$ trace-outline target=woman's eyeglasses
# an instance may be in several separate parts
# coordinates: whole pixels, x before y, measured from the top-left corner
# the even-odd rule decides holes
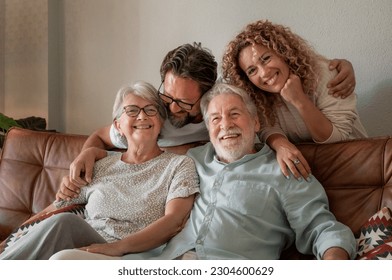
[[[128,105],[124,107],[122,113],[126,113],[128,117],[134,117],[138,116],[142,109],[147,116],[153,116],[157,115],[158,111],[158,109],[153,105],[148,105],[142,108],[139,107],[135,105]]]

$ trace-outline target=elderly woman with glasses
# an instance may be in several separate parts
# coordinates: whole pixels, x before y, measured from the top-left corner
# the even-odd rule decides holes
[[[157,139],[166,116],[165,108],[152,85],[144,82],[138,82],[133,85],[121,88],[117,94],[113,109],[114,124],[118,130],[129,142],[128,148],[124,153],[114,152],[95,163],[93,179],[90,184],[82,188],[79,197],[68,200],[56,201],[45,209],[41,214],[74,204],[85,204],[85,219],[70,213],[57,214],[42,221],[24,236],[5,250],[0,257],[2,259],[48,259],[54,254],[64,249],[79,248],[84,251],[119,257],[125,254],[151,250],[164,244],[182,229],[192,208],[195,196],[199,191],[198,178],[193,161],[187,156],[162,151],[157,144]]]

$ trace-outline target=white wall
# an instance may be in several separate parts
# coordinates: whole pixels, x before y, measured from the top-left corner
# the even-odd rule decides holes
[[[331,58],[345,58],[351,61],[354,66],[357,80],[358,107],[363,122],[371,136],[392,135],[392,79],[391,75],[392,71],[392,5],[390,0],[336,0],[332,1],[318,0],[278,0],[274,1],[262,0],[64,0],[59,0],[59,37],[58,72],[60,76],[58,84],[62,106],[64,114],[55,129],[71,133],[89,134],[96,129],[111,122],[111,112],[114,96],[118,88],[125,83],[141,79],[159,85],[159,67],[165,53],[183,43],[201,42],[215,54],[219,63],[226,43],[247,23],[263,18],[286,25],[312,43],[321,54]],[[9,92],[5,92],[6,102],[15,104]],[[8,114],[14,113],[6,108]]]
[[[2,60],[3,72],[3,99],[0,98],[4,103],[0,106],[0,110],[4,109],[3,113],[14,118],[21,118],[33,115],[48,118],[48,52],[48,16],[48,0],[37,0],[33,1],[17,0],[4,0],[2,4],[4,16],[4,21],[2,25],[4,37],[4,49]]]

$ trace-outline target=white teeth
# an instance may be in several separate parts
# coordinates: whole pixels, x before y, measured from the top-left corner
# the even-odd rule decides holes
[[[133,128],[138,129],[148,129],[152,127],[151,125],[141,125],[139,126],[133,126]]]
[[[274,76],[269,79],[270,80],[265,81],[265,85],[266,84],[270,86],[273,85],[277,78],[277,72]]]
[[[225,140],[230,138],[234,138],[239,136],[239,134],[232,134],[230,135],[226,135],[221,137],[221,139]]]

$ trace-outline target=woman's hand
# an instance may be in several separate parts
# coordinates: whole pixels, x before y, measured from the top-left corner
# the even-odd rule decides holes
[[[288,178],[290,177],[290,171],[296,179],[300,179],[301,175],[306,181],[311,173],[311,169],[309,165],[306,160],[296,146],[290,142],[287,138],[282,135],[278,134],[274,134],[267,138],[267,142],[276,152],[276,157],[279,165],[285,177]]]
[[[281,91],[282,98],[293,105],[297,110],[308,130],[314,142],[323,142],[327,140],[331,135],[333,130],[333,126],[331,122],[309,97],[304,93],[301,82],[300,78],[294,74],[290,74],[284,86]]]
[[[277,160],[284,175],[288,178],[289,176],[289,169],[293,175],[296,179],[300,179],[301,175],[306,181],[311,173],[311,170],[306,160],[301,153],[295,146],[290,143],[293,146],[282,146],[276,150]]]
[[[329,67],[331,71],[336,69],[338,73],[327,85],[329,89],[329,94],[337,98],[340,97],[344,99],[345,98],[353,93],[355,88],[356,83],[354,70],[351,63],[347,60],[335,59],[330,62]],[[285,85],[281,91],[282,97],[287,101],[293,104],[295,100],[294,98],[301,98],[304,94],[301,81],[299,77],[291,73]]]
[[[293,74],[290,74],[289,77],[286,82],[280,93],[283,98],[288,102],[292,104],[296,107],[299,106],[308,98],[305,94],[303,90],[302,83],[300,79],[297,75]]]
[[[108,243],[96,244],[91,244],[91,245],[79,248],[78,249],[86,251],[90,253],[105,254],[103,255],[113,256],[117,256],[119,257],[124,255],[125,253],[122,249],[123,246],[121,246],[121,241],[117,241],[117,242]]]

